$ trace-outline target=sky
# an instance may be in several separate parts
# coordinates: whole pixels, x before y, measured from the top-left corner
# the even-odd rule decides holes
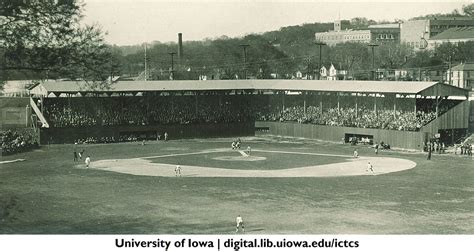
[[[435,13],[448,13],[465,5],[473,3],[473,0],[421,0],[415,1],[399,0],[361,1],[335,0],[331,1],[273,0],[244,0],[240,1],[208,0],[92,0],[82,0],[85,4],[83,24],[97,24],[108,34],[104,37],[109,44],[130,45],[154,41],[168,42],[177,40],[177,33],[183,33],[183,41],[202,40],[206,38],[214,38],[222,36],[239,37],[249,34],[277,30],[282,27],[306,23],[323,22],[332,22],[338,19],[350,19],[354,17],[364,17],[378,21],[383,20],[407,19],[417,16]]]

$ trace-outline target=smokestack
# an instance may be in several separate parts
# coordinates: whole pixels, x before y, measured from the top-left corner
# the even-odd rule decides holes
[[[178,33],[178,57],[179,61],[182,61],[183,57],[183,52],[182,37],[182,33]]]

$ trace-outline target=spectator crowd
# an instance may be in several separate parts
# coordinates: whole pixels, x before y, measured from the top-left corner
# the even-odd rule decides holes
[[[88,126],[145,125],[168,124],[213,123],[227,123],[248,121],[253,119],[251,107],[248,103],[235,97],[231,97],[224,100],[220,100],[216,97],[208,96],[197,101],[194,96],[181,96],[177,97],[162,97],[151,99],[143,97],[101,98],[75,98],[69,99],[57,98],[45,100],[44,113],[49,123],[54,127],[73,127]]]
[[[303,106],[287,107],[283,110],[278,110],[264,114],[260,113],[258,119],[266,121],[281,121],[279,122],[291,121],[301,123],[308,123],[321,125],[353,127],[411,131],[416,131],[436,117],[435,112],[425,112],[421,111],[415,112],[387,110],[379,110],[375,111],[371,109],[363,108],[359,108],[356,112],[356,108],[331,108],[324,110],[319,107],[311,106],[307,107],[305,114]]]
[[[356,109],[347,107],[322,109],[318,106],[308,106],[305,111],[303,106],[295,105],[284,109],[271,105],[259,96],[234,95],[230,96],[210,96],[163,96],[151,98],[145,97],[77,98],[59,98],[45,99],[44,113],[49,123],[54,127],[108,126],[125,125],[189,124],[194,123],[230,123],[252,121],[256,120],[306,123],[322,125],[411,131],[416,131],[436,117],[434,112],[391,110],[376,110],[363,107]]]
[[[0,131],[1,145],[1,153],[6,155],[20,152],[34,148],[38,146],[38,143],[35,138],[33,131],[29,130],[13,131],[15,130],[8,130],[4,131]]]

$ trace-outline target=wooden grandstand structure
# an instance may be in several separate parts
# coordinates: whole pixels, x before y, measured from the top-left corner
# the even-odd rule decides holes
[[[319,103],[322,108],[328,106],[337,107],[350,104],[356,108],[363,102],[371,104],[375,110],[389,107],[395,111],[400,108],[417,110],[420,103],[428,100],[435,105],[436,119],[425,125],[418,131],[404,131],[348,127],[335,127],[320,125],[293,123],[285,123],[262,121],[255,121],[250,124],[226,127],[200,125],[156,126],[148,125],[114,129],[115,128],[101,129],[96,133],[105,133],[112,130],[146,131],[167,130],[173,132],[173,128],[179,128],[182,137],[195,137],[249,135],[262,132],[275,135],[311,138],[338,142],[349,135],[364,135],[371,136],[377,142],[388,142],[395,147],[411,149],[420,149],[425,141],[439,136],[447,140],[455,140],[455,131],[462,131],[467,130],[469,123],[469,112],[468,91],[456,87],[435,82],[358,81],[291,80],[220,80],[200,81],[188,80],[186,81],[121,81],[110,84],[98,84],[76,81],[43,82],[30,87],[30,96],[37,98],[60,98],[150,96],[150,98],[160,98],[160,96],[195,96],[195,105],[197,110],[197,103],[208,95],[267,95],[284,108],[287,102],[300,102],[304,109],[311,103]],[[43,142],[55,135],[73,134],[81,128],[43,128],[42,132],[49,136],[41,138]],[[441,114],[438,109],[448,100],[457,100],[457,104]],[[198,126],[201,134],[193,134]],[[233,131],[228,135],[221,132],[226,130]]]

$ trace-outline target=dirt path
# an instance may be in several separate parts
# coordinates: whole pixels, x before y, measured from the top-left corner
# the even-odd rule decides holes
[[[415,167],[416,163],[412,161],[398,158],[382,157],[362,157],[356,159],[346,155],[333,155],[335,156],[352,158],[350,162],[344,162],[295,168],[272,170],[244,170],[193,166],[181,165],[181,169],[182,177],[323,177],[346,176],[371,175],[377,175],[410,169]],[[187,155],[185,154],[170,154],[168,155],[142,158],[101,160],[93,162],[90,167],[97,169],[135,175],[158,176],[171,177],[175,176],[175,165],[168,164],[152,163],[149,159],[154,158]],[[279,151],[279,153],[322,155],[328,156],[328,154],[309,153],[287,152]],[[368,161],[373,165],[374,173],[366,171]],[[224,152],[221,148],[214,151],[199,152],[201,153],[218,152]],[[275,151],[253,150],[256,152],[277,152]],[[191,154],[199,154],[197,153],[188,153]]]
[[[0,160],[0,164],[4,164],[18,162],[25,161],[25,159],[14,159],[16,160],[1,161]]]

